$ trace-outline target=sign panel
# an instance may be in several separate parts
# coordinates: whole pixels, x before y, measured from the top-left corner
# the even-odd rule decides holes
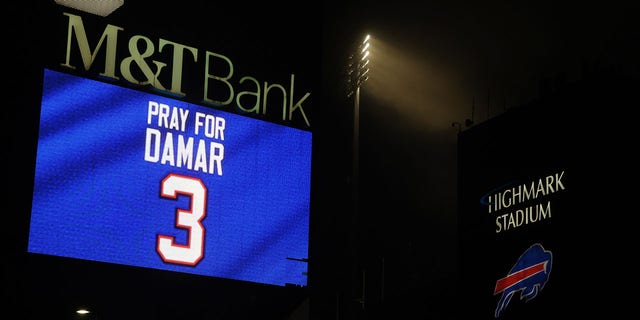
[[[565,147],[578,136],[564,124],[570,114],[551,103],[544,105],[515,109],[466,131],[459,136],[459,199],[460,291],[466,306],[460,316],[464,318],[485,319],[536,319],[548,316],[569,307],[562,297],[575,277],[569,270],[577,267],[580,259],[577,255],[583,229],[577,229],[576,213],[579,209],[574,198],[580,191],[584,173],[574,165],[580,153]],[[564,237],[568,230],[573,230],[573,238]]]
[[[209,108],[51,70],[45,68],[28,250],[34,253],[172,271],[282,286],[286,284],[305,285],[307,265],[298,260],[308,257],[308,244],[312,132]]]
[[[463,306],[458,317],[466,319],[535,319],[555,317],[582,318],[586,317],[617,318],[622,316],[627,297],[623,294],[630,284],[620,277],[629,264],[634,251],[626,237],[634,233],[629,229],[635,224],[625,221],[630,199],[635,199],[628,186],[633,184],[631,159],[628,155],[627,128],[621,128],[620,119],[632,119],[629,108],[621,108],[631,102],[638,86],[637,79],[612,75],[599,78],[586,78],[529,104],[511,109],[503,114],[462,132],[458,138],[459,182],[459,270],[458,293]]]

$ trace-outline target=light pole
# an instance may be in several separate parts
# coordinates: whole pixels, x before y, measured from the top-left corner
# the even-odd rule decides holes
[[[354,237],[352,245],[354,249],[353,255],[354,261],[354,265],[358,271],[356,274],[361,274],[361,281],[360,296],[355,300],[361,304],[361,309],[365,310],[365,280],[366,270],[359,270],[357,266],[360,262],[358,249],[360,237],[359,214],[359,124],[360,94],[361,86],[369,79],[370,49],[370,35],[366,35],[364,39],[358,46],[356,52],[349,57],[347,81],[347,97],[354,97],[353,130],[352,153],[352,181],[353,213],[352,220],[356,233]]]
[[[370,47],[370,35],[366,35],[364,39],[359,45],[356,52],[350,56],[348,70],[348,76],[347,80],[348,86],[348,97],[354,96],[353,133],[352,158],[353,192],[354,190],[356,208],[355,212],[357,217],[357,202],[359,167],[359,116],[360,94],[361,86],[369,79]]]

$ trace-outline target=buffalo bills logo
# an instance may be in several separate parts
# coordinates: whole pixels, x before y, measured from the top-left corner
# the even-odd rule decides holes
[[[514,294],[519,293],[521,299],[528,301],[536,297],[538,293],[544,286],[548,280],[552,264],[552,253],[546,250],[539,244],[535,244],[530,247],[522,254],[506,276],[498,280],[495,287],[494,295],[503,292],[495,311],[495,318],[499,317],[500,313],[506,308]]]

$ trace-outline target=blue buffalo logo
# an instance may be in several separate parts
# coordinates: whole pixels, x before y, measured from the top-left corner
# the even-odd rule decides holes
[[[544,286],[548,280],[552,264],[552,253],[546,250],[539,244],[534,244],[523,253],[505,277],[498,280],[495,286],[494,295],[502,292],[502,295],[497,305],[495,312],[495,318],[499,317],[500,313],[506,308],[514,294],[519,293],[521,299],[528,301],[536,297],[538,293]]]

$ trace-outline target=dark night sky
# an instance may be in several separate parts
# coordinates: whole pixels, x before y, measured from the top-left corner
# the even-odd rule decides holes
[[[345,259],[352,253],[346,247],[353,231],[349,218],[350,207],[351,143],[353,101],[346,98],[343,79],[347,57],[367,32],[373,37],[371,78],[362,88],[359,140],[360,216],[364,256],[368,265],[378,265],[383,256],[386,263],[388,298],[407,313],[428,318],[447,318],[448,309],[455,300],[457,187],[457,165],[456,142],[459,127],[451,125],[471,118],[478,124],[509,109],[529,102],[538,97],[542,85],[558,87],[579,79],[586,71],[613,68],[639,76],[640,30],[637,14],[640,6],[632,1],[483,1],[326,1],[311,7],[262,4],[249,21],[244,7],[231,4],[223,10],[217,5],[198,1],[194,6],[158,6],[153,16],[149,15],[149,5],[127,0],[116,17],[117,24],[128,26],[127,19],[159,19],[147,26],[168,38],[189,43],[196,40],[233,48],[235,43],[273,38],[274,52],[230,52],[236,61],[266,65],[279,55],[283,59],[304,59],[305,49],[314,46],[304,33],[309,21],[318,22],[310,34],[321,35],[321,56],[306,63],[318,64],[320,87],[314,107],[314,180],[310,257],[318,259],[309,268],[319,271],[316,309],[319,315],[334,315],[333,307],[335,288],[342,281],[350,281]],[[15,34],[21,41],[14,54],[27,57],[17,64],[23,70],[38,72],[28,59],[41,59],[36,30],[20,30]],[[24,154],[10,163],[30,162],[35,150],[19,153],[24,144],[15,133],[10,140],[10,154]],[[37,26],[36,19],[25,5],[20,10],[22,23]],[[17,82],[20,92],[28,92],[38,85]],[[180,28],[173,28],[171,17],[179,17]],[[250,23],[265,22],[265,29],[255,28]],[[278,15],[267,15],[262,9],[278,10]],[[140,33],[150,32],[137,20]],[[31,191],[27,185],[12,192]],[[276,51],[287,46],[293,48],[285,53]],[[32,112],[20,110],[12,113],[19,115]],[[24,174],[32,170],[20,164]]]

